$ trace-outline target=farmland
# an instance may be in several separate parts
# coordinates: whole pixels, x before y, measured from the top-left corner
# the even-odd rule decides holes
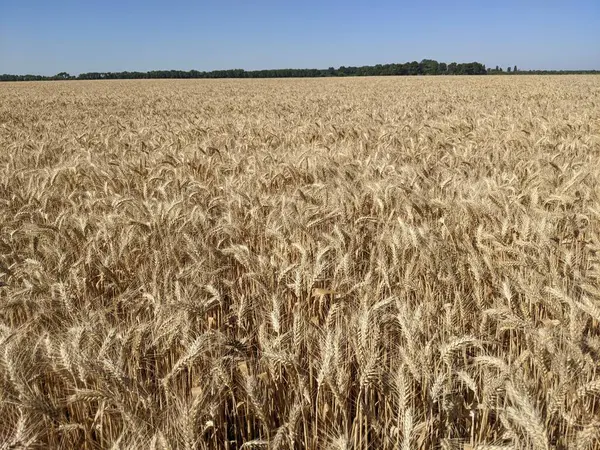
[[[584,76],[387,77],[268,80],[137,80],[4,83],[0,86],[0,298],[0,448],[311,449],[502,449],[599,448],[600,438],[600,77]]]

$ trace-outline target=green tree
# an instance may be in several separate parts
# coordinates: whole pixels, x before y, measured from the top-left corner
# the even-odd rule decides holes
[[[71,78],[70,74],[69,74],[66,72],[61,72],[59,73],[53,77],[51,78],[58,80],[67,80]]]
[[[439,64],[437,61],[429,59],[424,59],[419,63],[420,70],[419,72],[424,74],[427,75],[434,75],[438,74],[439,68]]]

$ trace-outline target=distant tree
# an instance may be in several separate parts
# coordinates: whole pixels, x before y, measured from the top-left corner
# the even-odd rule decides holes
[[[418,75],[419,73],[420,67],[418,62],[417,61],[413,61],[411,62],[406,64],[407,66],[407,74],[410,75]]]
[[[281,69],[246,71],[242,69],[218,70],[209,72],[193,70],[188,71],[174,70],[160,70],[144,72],[96,72],[82,73],[75,77],[66,72],[62,72],[52,76],[0,74],[0,81],[38,81],[53,80],[138,79],[163,78],[261,78],[288,77],[314,77],[394,75],[398,76],[411,75],[468,75],[501,74],[505,71],[499,65],[492,69],[486,69],[485,65],[477,62],[463,63],[453,62],[449,64],[426,59],[419,62],[415,61],[402,63],[388,64],[379,64],[374,66],[346,67],[342,66],[337,69],[330,67],[326,69]],[[600,71],[596,70],[587,71],[581,70],[560,71],[536,70],[520,71],[516,65],[512,67],[507,67],[507,73],[518,73],[522,75],[545,74],[598,74]]]
[[[423,59],[419,64],[419,73],[421,73],[427,75],[437,75],[439,71],[439,64],[437,61],[429,59]]]
[[[71,78],[70,74],[69,74],[66,72],[61,72],[52,77],[52,78],[56,80],[67,80]]]

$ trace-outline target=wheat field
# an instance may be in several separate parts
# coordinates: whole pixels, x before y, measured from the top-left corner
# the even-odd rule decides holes
[[[487,76],[262,80],[168,80],[23,83],[0,84],[0,448],[165,449],[600,449],[600,76]]]

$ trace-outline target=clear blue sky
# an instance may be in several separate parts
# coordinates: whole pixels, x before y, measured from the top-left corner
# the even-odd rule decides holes
[[[478,61],[490,66],[550,69],[600,69],[600,0],[537,0],[467,1],[433,0],[355,2],[347,0],[297,0],[216,1],[38,0],[0,0],[0,73],[52,75],[64,71],[74,74],[91,71],[106,71],[175,69],[190,70],[287,68],[319,68],[409,61],[429,58],[447,62]]]

